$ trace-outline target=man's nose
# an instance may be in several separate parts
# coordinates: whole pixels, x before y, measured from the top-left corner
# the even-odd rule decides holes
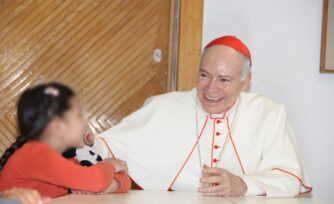
[[[208,90],[209,92],[213,92],[217,90],[218,88],[219,90],[219,80],[212,78],[214,79],[211,79],[208,85]]]

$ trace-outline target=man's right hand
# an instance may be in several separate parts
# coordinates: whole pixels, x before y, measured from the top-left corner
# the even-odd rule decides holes
[[[108,159],[104,159],[103,162],[106,162],[112,164],[115,168],[115,173],[119,173],[121,172],[126,174],[128,173],[128,169],[127,164],[125,161],[119,159],[111,158],[106,158]]]

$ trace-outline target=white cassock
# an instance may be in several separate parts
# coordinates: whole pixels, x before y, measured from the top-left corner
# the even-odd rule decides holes
[[[117,125],[99,135],[95,143],[97,150],[104,158],[114,156],[128,162],[129,175],[142,189],[196,191],[200,185],[199,180],[201,176],[201,164],[206,164],[213,167],[223,168],[242,178],[248,186],[248,191],[246,195],[266,195],[270,197],[289,197],[311,190],[309,180],[299,152],[295,136],[288,121],[285,108],[267,97],[258,94],[242,92],[239,98],[229,110],[222,114],[207,114],[202,108],[197,96],[196,89],[188,92],[174,92],[153,97],[147,100],[143,107],[125,118]]]

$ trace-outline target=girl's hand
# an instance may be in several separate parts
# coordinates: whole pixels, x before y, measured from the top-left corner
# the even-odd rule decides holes
[[[128,173],[128,169],[127,164],[125,161],[118,159],[112,158],[108,158],[102,161],[105,162],[112,164],[115,168],[115,173],[119,173],[121,172],[126,174]]]
[[[49,198],[42,198],[38,191],[30,189],[18,188],[12,188],[12,189],[4,191],[3,195],[2,193],[2,198],[7,199],[12,199],[21,201],[24,204],[49,204],[51,203],[51,199]]]
[[[101,193],[103,194],[107,194],[115,192],[119,187],[120,186],[119,182],[115,179],[113,179],[111,185]]]

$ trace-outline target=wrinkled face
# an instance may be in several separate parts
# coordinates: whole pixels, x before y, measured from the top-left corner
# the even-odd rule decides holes
[[[247,89],[251,78],[250,73],[245,80],[241,81],[241,76],[244,64],[243,55],[234,49],[223,45],[217,45],[206,49],[202,56],[199,74],[197,84],[197,88],[198,96],[204,110],[208,113],[213,114],[222,113],[232,106],[239,96],[241,91]]]
[[[64,120],[63,136],[63,140],[65,141],[67,147],[72,148],[82,148],[84,145],[84,138],[87,128],[87,122],[83,115],[81,107],[79,101],[75,97],[71,99],[71,108],[65,113],[63,118]]]

